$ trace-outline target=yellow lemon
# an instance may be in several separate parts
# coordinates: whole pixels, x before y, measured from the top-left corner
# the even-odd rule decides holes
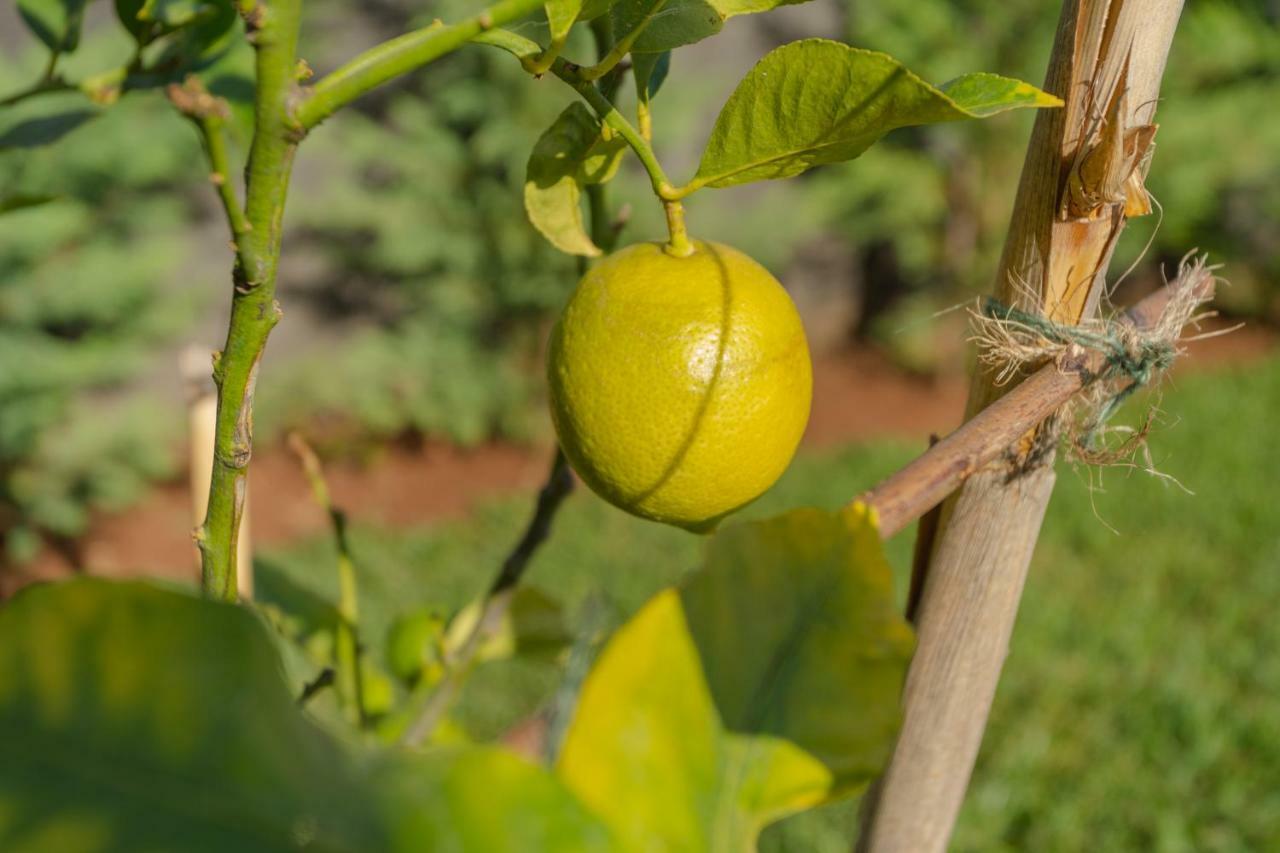
[[[629,513],[695,530],[707,530],[723,517],[755,499],[777,480],[790,462],[809,418],[813,374],[805,335],[795,306],[775,277],[745,254],[721,244],[697,241],[691,256],[674,258],[657,243],[634,244],[605,258],[584,276],[552,332],[548,369],[552,414],[560,442],[572,466],[595,492]]]

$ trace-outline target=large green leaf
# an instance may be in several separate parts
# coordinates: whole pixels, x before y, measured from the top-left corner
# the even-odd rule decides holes
[[[556,247],[570,254],[596,256],[602,253],[586,232],[581,202],[582,185],[607,181],[616,171],[626,142],[616,135],[604,136],[606,130],[592,113],[579,102],[574,102],[562,112],[536,143],[528,161],[524,194],[526,212],[532,224]]]
[[[790,177],[815,166],[855,158],[882,136],[895,128],[983,117],[1014,108],[1060,106],[1060,100],[1028,84],[990,74],[969,75],[953,81],[943,90],[928,84],[891,57],[824,39],[809,39],[788,44],[767,54],[738,85],[719,115],[691,186],[723,187],[758,180]]]
[[[612,638],[585,684],[557,766],[562,779],[596,812],[610,823],[628,849],[746,850],[762,827],[772,820],[847,792],[871,779],[889,753],[899,720],[899,695],[913,641],[910,629],[895,610],[888,567],[881,553],[878,534],[863,508],[834,513],[802,509],[768,521],[728,527],[713,538],[707,563],[682,589],[661,592]]]
[[[500,851],[609,849],[607,833],[548,773],[500,750],[478,748],[419,756],[381,752],[360,753],[333,740],[298,711],[262,622],[245,610],[143,585],[79,580],[25,591],[0,612],[0,848],[9,853],[169,850],[198,851],[276,851],[293,848],[344,851]]]
[[[18,0],[17,4],[20,15],[31,30],[51,51],[62,53],[72,52],[78,47],[85,8],[88,0]]]

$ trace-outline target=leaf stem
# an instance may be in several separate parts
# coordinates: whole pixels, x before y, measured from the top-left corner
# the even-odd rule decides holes
[[[274,0],[269,4],[258,2],[252,8],[256,62],[255,127],[246,179],[246,230],[237,241],[237,255],[233,273],[233,299],[227,340],[223,351],[215,356],[214,377],[219,392],[212,477],[206,519],[194,536],[202,555],[202,588],[207,596],[226,601],[236,601],[236,548],[244,507],[253,432],[253,399],[261,359],[269,334],[282,315],[274,297],[284,209],[290,172],[300,130],[286,113],[293,92],[301,0]]]
[[[635,153],[648,174],[655,194],[662,200],[677,200],[676,189],[667,177],[650,145],[605,96],[590,82],[579,77],[579,67],[558,57],[551,66],[552,73],[575,90],[591,107],[601,121],[619,134]],[[541,49],[537,43],[507,30],[494,29],[475,38],[475,42],[504,49],[520,59],[526,70]]]
[[[448,671],[410,723],[400,741],[407,746],[417,746],[430,736],[455,700],[484,640],[496,632],[509,608],[517,586],[534,554],[550,533],[551,524],[558,509],[573,488],[573,480],[563,451],[557,446],[547,480],[539,493],[534,513],[522,537],[507,557],[485,596],[481,615],[452,659],[447,662]]]
[[[669,241],[663,250],[673,257],[687,257],[694,253],[694,248],[689,239],[684,219],[684,211],[682,202],[664,200],[663,204],[669,232]]]
[[[437,21],[428,26],[382,43],[360,54],[316,83],[295,109],[295,118],[304,131],[313,128],[340,108],[366,92],[396,77],[417,69],[454,50],[486,31],[524,17],[541,7],[543,0],[502,0],[487,9],[457,24],[447,25]]]

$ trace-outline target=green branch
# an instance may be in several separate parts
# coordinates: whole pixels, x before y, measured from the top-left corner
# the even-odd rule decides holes
[[[486,31],[524,17],[542,7],[543,0],[503,0],[475,16],[453,25],[445,25],[439,21],[376,46],[357,56],[316,83],[295,110],[296,120],[305,131],[311,129],[342,107],[366,92],[388,81],[425,65],[465,44]]]
[[[252,452],[253,400],[260,361],[269,333],[281,317],[274,295],[283,215],[290,171],[300,129],[288,118],[287,105],[295,89],[295,66],[301,0],[274,0],[269,5],[259,2],[252,8],[256,60],[255,127],[246,179],[246,229],[237,241],[237,255],[233,274],[234,294],[225,350],[215,357],[214,377],[219,391],[211,488],[206,519],[195,535],[202,557],[202,586],[207,596],[228,601],[236,600],[236,551],[247,486],[247,471]]]

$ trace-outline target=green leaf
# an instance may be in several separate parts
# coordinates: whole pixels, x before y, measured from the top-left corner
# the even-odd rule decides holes
[[[578,16],[578,21],[589,21],[609,12],[616,0],[584,0],[581,10]]]
[[[578,20],[583,8],[583,0],[547,0],[545,7],[552,43],[562,43],[567,36],[574,23]]]
[[[757,180],[783,178],[798,174],[813,166],[853,159],[886,133],[900,127],[976,118],[1015,108],[1059,106],[1061,101],[1029,85],[988,74],[961,77],[947,93],[925,82],[889,56],[822,39],[809,39],[788,44],[767,54],[740,83],[720,113],[691,186],[725,187]]]
[[[958,106],[972,116],[985,117],[1012,109],[1024,107],[1036,108],[1062,106],[1061,100],[1025,82],[985,72],[978,72],[962,76],[942,85],[940,89]]]
[[[574,102],[562,112],[537,142],[528,161],[524,194],[526,212],[532,224],[556,247],[570,254],[597,256],[602,252],[587,234],[580,200],[583,184],[605,182],[616,172],[625,142],[614,134],[605,139],[603,126],[582,103]]]
[[[209,65],[244,39],[239,39],[236,25],[239,18],[232,0],[210,0],[206,2],[175,2],[150,3],[143,13],[144,17],[150,15],[167,30],[177,30],[157,60],[159,66],[174,73],[199,70]]]
[[[726,20],[737,15],[762,12],[781,6],[802,3],[808,0],[617,0],[612,9],[615,38],[620,41],[633,31],[642,30],[632,46],[633,54],[662,53],[681,46],[694,43],[719,32]]]
[[[911,631],[894,607],[890,576],[874,525],[860,506],[836,514],[802,509],[769,521],[727,527],[712,539],[707,564],[681,590],[662,591],[611,639],[585,684],[556,769],[568,786],[615,830],[628,849],[747,850],[762,827],[773,820],[848,792],[872,779],[889,753],[899,723],[899,695],[913,643]]]
[[[711,543],[705,571],[693,576],[681,591],[681,599],[722,721],[730,731],[783,737],[815,756],[829,769],[839,790],[858,788],[878,772],[897,733],[900,716],[898,698],[914,643],[912,632],[894,603],[891,574],[875,524],[865,509],[857,505],[835,514],[813,509],[796,510],[766,521],[726,527]]]
[[[49,50],[59,53],[70,53],[78,47],[85,8],[88,0],[18,0],[17,4],[20,15],[29,28]]]
[[[671,51],[659,53],[633,54],[633,72],[638,94],[646,103],[657,94],[668,75],[670,69]]]
[[[0,150],[11,148],[32,148],[52,144],[100,114],[98,110],[82,108],[76,108],[60,112],[28,119],[16,123],[0,133]]]
[[[277,851],[284,849],[526,851],[532,842],[541,849],[609,850],[607,831],[548,773],[500,750],[475,748],[421,755],[380,751],[358,752],[327,735],[298,710],[262,622],[246,610],[140,584],[85,579],[27,589],[0,611],[0,825],[0,849],[25,853],[75,853],[110,850]]]
[[[115,0],[114,5],[117,17],[122,26],[140,43],[145,44],[150,40],[153,27],[153,21],[141,18],[141,14],[148,0]]]
[[[639,31],[631,47],[634,54],[659,53],[699,41],[720,31],[726,16],[706,0],[618,0],[611,9],[615,39],[621,41]]]

